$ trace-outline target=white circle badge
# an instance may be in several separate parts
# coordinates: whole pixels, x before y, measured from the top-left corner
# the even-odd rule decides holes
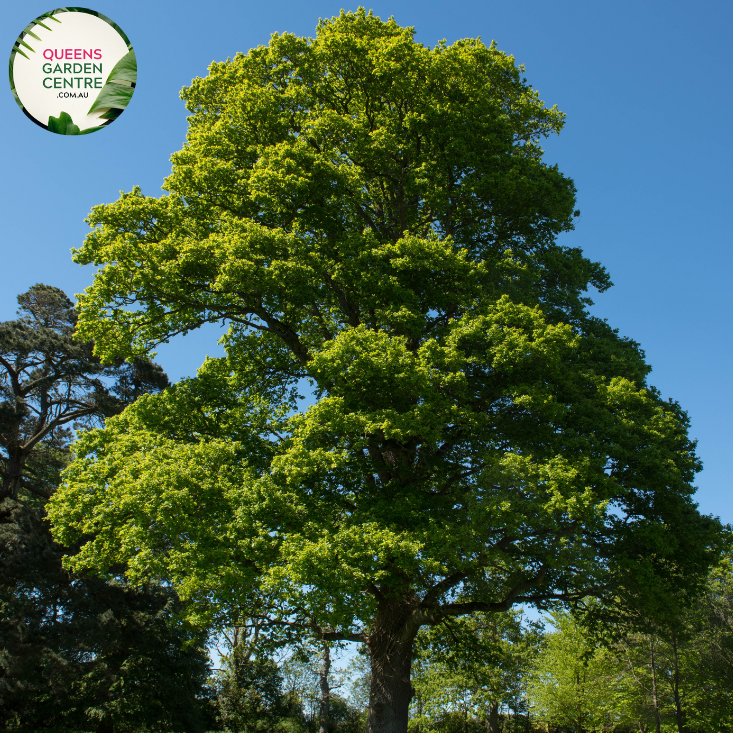
[[[74,135],[91,133],[111,124],[124,111],[133,95],[137,79],[137,63],[131,43],[119,26],[102,14],[85,8],[71,7],[55,9],[36,18],[21,33],[13,46],[10,57],[10,86],[17,103],[26,116],[41,127],[57,134]]]

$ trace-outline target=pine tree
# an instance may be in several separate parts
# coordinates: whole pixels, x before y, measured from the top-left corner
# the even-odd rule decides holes
[[[0,323],[0,620],[0,715],[9,729],[112,730],[117,723],[141,726],[151,722],[196,731],[200,717],[197,699],[207,672],[207,663],[197,635],[173,619],[181,605],[172,589],[154,584],[132,590],[123,581],[69,573],[61,564],[65,550],[52,540],[44,506],[59,484],[61,470],[69,462],[69,446],[73,433],[101,423],[106,416],[116,414],[142,394],[164,388],[169,382],[160,367],[144,359],[104,366],[92,353],[91,345],[75,340],[76,311],[61,289],[38,284],[19,297],[19,319]]]

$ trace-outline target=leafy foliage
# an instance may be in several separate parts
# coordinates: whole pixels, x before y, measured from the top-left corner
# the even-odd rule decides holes
[[[542,637],[541,627],[537,622],[527,623],[520,612],[513,611],[503,614],[480,614],[460,618],[420,632],[416,642],[416,657],[413,667],[413,685],[416,691],[410,728],[416,730],[432,730],[448,724],[452,715],[459,713],[465,719],[476,719],[491,733],[499,732],[499,708],[526,714],[525,691],[526,682]]]
[[[627,694],[634,711],[634,717],[641,725],[654,726],[658,718],[660,726],[708,731],[733,731],[733,592],[730,554],[724,554],[719,565],[712,570],[702,594],[690,607],[662,623],[650,623],[645,633],[635,629],[615,638],[611,650],[617,657],[629,690]]]
[[[563,114],[540,101],[512,57],[474,39],[427,48],[413,41],[413,31],[360,10],[321,22],[314,40],[275,34],[268,45],[218,65],[182,92],[190,113],[188,136],[161,198],[145,197],[137,187],[115,203],[95,207],[88,221],[93,228],[74,260],[99,266],[94,283],[80,300],[79,334],[105,359],[146,354],[158,344],[207,322],[229,322],[225,357],[205,363],[197,376],[162,394],[142,398],[102,429],[83,435],[51,511],[60,541],[84,544],[69,564],[108,573],[123,564],[129,578],[165,577],[189,600],[200,622],[247,613],[296,632],[366,642],[372,662],[371,729],[406,730],[412,643],[420,627],[474,612],[503,612],[519,601],[540,606],[595,594],[652,608],[683,585],[694,594],[717,550],[719,525],[694,507],[692,479],[699,468],[685,413],[646,383],[649,369],[638,346],[587,313],[587,289],[609,287],[607,272],[555,238],[573,227],[574,183],[542,159],[541,139],[562,129]],[[309,379],[317,402],[300,411],[297,389]]]
[[[282,679],[273,660],[250,655],[244,645],[237,645],[224,660],[224,669],[217,681],[218,700],[221,720],[227,730],[235,730],[244,733],[256,733],[275,730],[277,721],[284,716],[285,709],[282,698]]]
[[[363,728],[363,718],[351,702],[331,691],[343,685],[335,681],[342,675],[328,676],[328,683],[331,689],[328,714],[321,720],[321,684],[322,659],[316,645],[299,645],[277,664],[265,654],[257,633],[248,633],[247,627],[237,627],[225,633],[228,648],[222,659],[222,668],[214,679],[217,695],[218,723],[225,730],[248,731],[264,730],[285,733],[315,733],[321,729],[331,733],[359,733]]]
[[[538,723],[581,730],[644,730],[724,732],[733,729],[731,698],[733,694],[731,651],[733,647],[733,619],[731,615],[731,558],[726,554],[709,575],[704,592],[687,608],[663,621],[648,619],[646,632],[627,626],[606,626],[604,635],[592,616],[582,615],[575,619],[566,613],[553,614],[555,631],[546,636],[543,648],[530,677],[529,696],[533,713]]]
[[[119,60],[110,73],[105,84],[89,110],[89,114],[100,109],[110,109],[101,116],[103,118],[119,116],[120,111],[125,109],[133,95],[137,78],[137,66],[135,52],[131,50]],[[109,113],[117,110],[113,114]]]
[[[686,677],[688,716],[689,725],[712,730],[733,731],[733,559],[728,553],[710,576],[705,592],[700,602],[689,614],[687,619],[689,639],[683,648],[684,666],[683,673]]]
[[[90,133],[103,128],[98,126],[81,130],[73,121],[70,115],[62,110],[58,118],[49,115],[47,126],[49,131],[59,134],[66,135],[81,135]]]
[[[208,674],[207,660],[198,635],[171,620],[181,607],[170,589],[151,587],[136,590],[88,577],[71,577],[61,568],[61,549],[52,542],[40,511],[6,499],[0,533],[0,716],[9,730],[96,731],[114,726],[126,730],[145,730],[154,725],[158,730],[201,731],[201,715],[197,698]]]
[[[534,667],[529,685],[529,698],[532,711],[541,723],[569,728],[578,731],[602,731],[633,724],[623,693],[623,684],[619,679],[618,670],[613,658],[607,649],[595,645],[584,629],[568,613],[558,612],[552,615],[552,621],[556,631],[548,635],[541,653]]]

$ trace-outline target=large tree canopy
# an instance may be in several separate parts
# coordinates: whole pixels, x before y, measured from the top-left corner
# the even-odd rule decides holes
[[[587,290],[611,285],[604,268],[556,240],[573,226],[574,183],[542,159],[541,139],[562,129],[563,113],[545,106],[510,56],[475,39],[429,48],[413,41],[413,30],[360,11],[319,23],[316,39],[274,34],[269,45],[212,66],[182,94],[191,113],[188,136],[161,198],[146,197],[136,188],[112,204],[95,207],[88,221],[93,228],[74,259],[100,268],[80,302],[79,332],[105,359],[146,354],[157,344],[209,322],[228,323],[225,358],[206,360],[197,377],[136,403],[103,429],[84,435],[51,513],[64,542],[87,540],[72,563],[101,571],[123,562],[132,578],[166,577],[207,614],[246,614],[328,638],[365,641],[373,662],[370,731],[406,731],[412,641],[420,626],[465,613],[502,611],[519,602],[539,605],[593,593],[663,600],[667,591],[703,575],[716,526],[696,512],[691,482],[698,465],[685,414],[646,383],[649,369],[638,346],[587,313]],[[308,379],[316,402],[304,409],[297,397]]]

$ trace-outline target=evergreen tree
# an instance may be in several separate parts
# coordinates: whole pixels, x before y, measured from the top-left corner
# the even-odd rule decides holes
[[[157,391],[168,386],[168,379],[159,366],[141,357],[126,363],[119,359],[112,366],[104,366],[92,352],[92,344],[77,341],[73,336],[78,316],[73,304],[60,289],[44,285],[36,285],[18,297],[20,319],[0,323],[0,502],[7,498],[17,499],[21,490],[47,500],[59,484],[59,471],[67,459],[72,426],[84,429],[100,423],[103,418],[119,413],[142,394]]]
[[[119,412],[143,393],[163,389],[169,382],[159,366],[142,359],[105,366],[92,354],[91,345],[74,340],[76,313],[70,300],[57,288],[38,284],[18,297],[20,319],[0,323],[0,522],[0,717],[8,730],[131,730],[150,725],[161,729],[198,730],[200,719],[197,699],[208,669],[198,636],[173,618],[182,609],[173,589],[152,583],[137,589],[129,588],[120,578],[109,580],[70,573],[62,567],[63,549],[53,541],[45,515],[45,503],[58,486],[61,469],[68,463],[72,429],[83,430]]]

